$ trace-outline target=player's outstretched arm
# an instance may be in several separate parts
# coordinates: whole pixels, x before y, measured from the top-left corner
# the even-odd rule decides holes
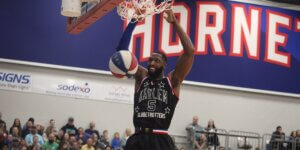
[[[174,15],[172,10],[166,10],[165,13],[168,16],[165,16],[165,19],[174,26],[182,44],[184,50],[183,54],[179,57],[178,61],[176,64],[174,71],[170,73],[171,81],[176,92],[177,87],[179,87],[182,82],[191,69],[194,59],[194,46],[189,37],[184,31],[178,22]]]
[[[134,23],[130,22],[123,33],[123,34],[120,41],[119,42],[119,43],[117,47],[117,51],[122,50],[128,50],[129,48],[129,46],[133,30],[134,30],[137,23],[137,22]],[[134,76],[136,80],[136,84],[138,84],[138,86],[140,82],[147,73],[147,70],[143,67],[139,65],[138,69],[135,75]]]

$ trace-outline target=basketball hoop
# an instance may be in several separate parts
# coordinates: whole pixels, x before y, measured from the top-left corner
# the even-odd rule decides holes
[[[162,2],[159,2],[159,4],[156,4],[156,0],[124,0],[122,3],[121,2],[117,8],[117,9],[118,14],[120,15],[122,20],[129,20],[132,22],[141,21],[146,17],[150,15],[158,14],[166,10],[170,9],[173,3],[173,0],[158,0]]]

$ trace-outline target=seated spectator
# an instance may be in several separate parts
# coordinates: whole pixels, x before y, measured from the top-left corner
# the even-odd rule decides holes
[[[12,143],[13,141],[12,146],[11,148],[7,148],[10,150],[16,150],[20,149],[20,138],[15,138],[13,137]]]
[[[81,139],[85,145],[86,141],[87,143],[87,139],[91,137],[91,134],[89,134],[83,131],[85,130],[81,127],[79,127],[78,130],[77,140]]]
[[[18,135],[21,137],[22,135],[22,130],[21,123],[19,118],[15,118],[15,119],[12,126],[11,127],[9,131],[10,134],[12,134],[14,126],[15,127],[17,127],[19,131]]]
[[[270,141],[273,149],[278,149],[276,148],[283,149],[283,142],[285,139],[285,134],[282,130],[282,127],[281,126],[277,126],[276,128],[276,132],[275,130],[272,134],[271,140]]]
[[[108,130],[104,130],[102,135],[101,135],[99,139],[100,139],[100,144],[102,145],[102,149],[106,149],[104,148],[110,145],[109,140],[109,135]]]
[[[57,130],[55,124],[55,120],[54,119],[50,119],[49,124],[49,125],[46,130],[46,135],[48,136],[51,134],[49,133],[53,133],[56,134],[57,132]]]
[[[90,135],[93,135],[93,133],[96,133],[99,138],[100,136],[99,131],[95,129],[95,122],[91,121],[89,125],[89,128],[85,130],[85,134],[86,133]]]
[[[25,140],[23,139],[21,139],[20,143],[20,147],[27,147],[27,144]]]
[[[63,140],[64,132],[63,130],[59,130],[59,131],[56,137],[56,141],[54,141],[58,144]]]
[[[125,131],[124,137],[123,137],[121,141],[122,141],[122,147],[124,148],[128,139],[132,134],[130,127],[129,129],[128,127]]]
[[[10,133],[8,136],[7,134],[7,137],[5,141],[5,145],[6,145],[8,149],[11,149],[13,145],[13,137]]]
[[[33,144],[34,136],[37,136],[38,140],[38,143],[41,145],[45,144],[44,143],[42,136],[37,133],[37,129],[35,125],[33,125],[30,129],[31,134],[30,132],[30,134],[26,135],[25,140],[27,145],[31,145]]]
[[[42,145],[39,143],[39,139],[38,135],[39,134],[33,136],[33,143],[34,144],[30,145],[29,149],[33,149],[40,150],[42,149]]]
[[[102,145],[101,145],[98,137],[96,133],[93,133],[91,137],[93,141],[93,145],[96,150],[99,149],[101,149]]]
[[[26,138],[24,137],[30,133],[30,129],[33,125],[32,121],[27,121],[26,126],[23,127],[22,132],[22,138]]]
[[[92,138],[90,138],[88,139],[86,144],[82,146],[81,150],[95,150],[93,146],[93,142]]]
[[[63,137],[63,140],[61,141],[69,143],[69,141],[70,137],[68,133],[65,133]]]
[[[106,150],[111,150],[111,147],[110,146],[106,146],[105,149]]]
[[[192,123],[187,126],[186,128],[187,132],[187,136],[188,140],[189,141],[191,145],[195,144],[195,148],[198,149],[202,148],[200,147],[205,147],[206,145],[206,138],[204,134],[203,134],[199,132],[204,132],[204,128],[202,127],[198,124],[199,119],[196,115],[195,117],[194,115]]]
[[[44,135],[44,126],[40,125],[41,124],[36,124],[38,134],[42,136]]]
[[[81,147],[77,141],[75,142],[73,142],[71,146],[71,150],[80,150],[81,148]]]
[[[12,132],[13,133],[11,133],[13,137],[21,138],[21,133],[20,135],[19,128],[17,127],[13,127]]]
[[[296,141],[295,139],[296,145],[296,150],[300,150],[300,130],[297,130],[296,133]]]
[[[208,132],[207,136],[207,140],[208,146],[214,147],[218,147],[220,145],[218,136],[216,135],[218,134],[214,134],[217,132],[217,129],[214,123],[214,120],[210,119],[207,126],[206,131]]]
[[[58,150],[69,150],[71,146],[70,145],[68,142],[61,141],[61,143],[59,145]]]
[[[3,127],[6,133],[7,133],[7,128],[6,123],[2,118],[2,112],[0,112],[0,124],[1,124],[5,125]]]
[[[77,143],[77,139],[74,135],[70,135],[69,139],[69,143],[71,148],[73,147],[74,143]]]
[[[4,149],[2,148],[4,147],[7,136],[7,135],[4,124],[2,122],[0,125],[0,149]]]
[[[31,121],[30,122],[33,124],[31,125],[35,125],[34,122],[35,121],[33,117],[30,117],[27,122]],[[27,128],[31,128],[29,127],[27,127],[27,123],[23,126],[23,129]]]
[[[55,142],[55,137],[54,133],[50,133],[48,137],[48,141],[43,145],[43,150],[57,150],[59,145],[57,145],[59,144]]]
[[[64,132],[65,133],[67,133],[71,135],[78,135],[78,131],[74,124],[74,118],[70,117],[68,120],[68,123],[64,126],[61,128]]]
[[[111,143],[111,146],[113,150],[121,150],[122,149],[121,146],[122,148],[121,143],[120,135],[117,131],[115,134],[114,132],[114,136]]]

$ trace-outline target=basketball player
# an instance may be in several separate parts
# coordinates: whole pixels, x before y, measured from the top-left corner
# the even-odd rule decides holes
[[[194,47],[188,35],[184,31],[173,14],[172,9],[164,12],[168,15],[165,17],[166,21],[173,25],[181,41],[184,50],[182,54],[179,58],[174,70],[169,73],[166,78],[164,75],[164,70],[167,64],[167,57],[162,53],[153,53],[149,59],[148,65],[147,69],[141,66],[140,65],[134,77],[136,82],[135,84],[134,107],[134,115],[133,120],[136,133],[129,138],[125,147],[125,150],[173,150],[175,146],[171,138],[168,134],[168,129],[173,116],[176,105],[179,99],[180,87],[184,79],[189,72],[192,66],[194,58]],[[127,27],[119,44],[118,49],[128,49],[131,35],[136,23],[130,23]]]

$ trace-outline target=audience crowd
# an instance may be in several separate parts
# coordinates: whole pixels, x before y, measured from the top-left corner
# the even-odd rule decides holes
[[[129,136],[132,134],[131,129],[126,129],[123,136],[121,137],[120,133],[116,132],[111,140],[109,136],[108,130],[104,130],[101,134],[95,127],[97,127],[93,121],[89,123],[89,128],[85,129],[81,127],[77,128],[74,123],[74,118],[70,117],[67,123],[62,127],[60,129],[56,127],[54,119],[50,119],[48,127],[38,124],[36,124],[34,118],[29,118],[27,122],[22,127],[20,119],[16,118],[13,123],[11,127],[7,127],[6,121],[2,120],[2,115],[0,111],[0,150],[122,150],[124,147]]]
[[[127,140],[132,133],[131,129],[126,129],[122,137],[119,132],[114,132],[112,139],[110,139],[108,130],[104,130],[101,134],[96,128],[95,122],[91,121],[87,130],[81,127],[77,128],[74,123],[74,118],[70,117],[67,122],[63,127],[59,128],[56,127],[54,119],[50,119],[49,123],[46,127],[40,124],[35,123],[34,118],[30,117],[22,127],[20,119],[16,118],[14,120],[12,126],[8,127],[6,123],[2,118],[2,115],[0,111],[0,150],[123,150]],[[187,138],[194,150],[201,150],[216,149],[216,147],[221,150],[225,148],[219,144],[220,143],[218,135],[216,134],[218,130],[213,120],[209,120],[207,126],[203,127],[199,125],[199,117],[194,116],[191,124],[186,127],[187,134]],[[290,148],[292,141],[300,139],[300,131],[300,130],[293,131],[290,136],[286,136],[281,126],[278,126],[271,136],[270,143],[268,143],[269,149],[279,149]],[[300,140],[299,141],[297,146],[300,150]],[[184,150],[183,147],[177,150]]]

